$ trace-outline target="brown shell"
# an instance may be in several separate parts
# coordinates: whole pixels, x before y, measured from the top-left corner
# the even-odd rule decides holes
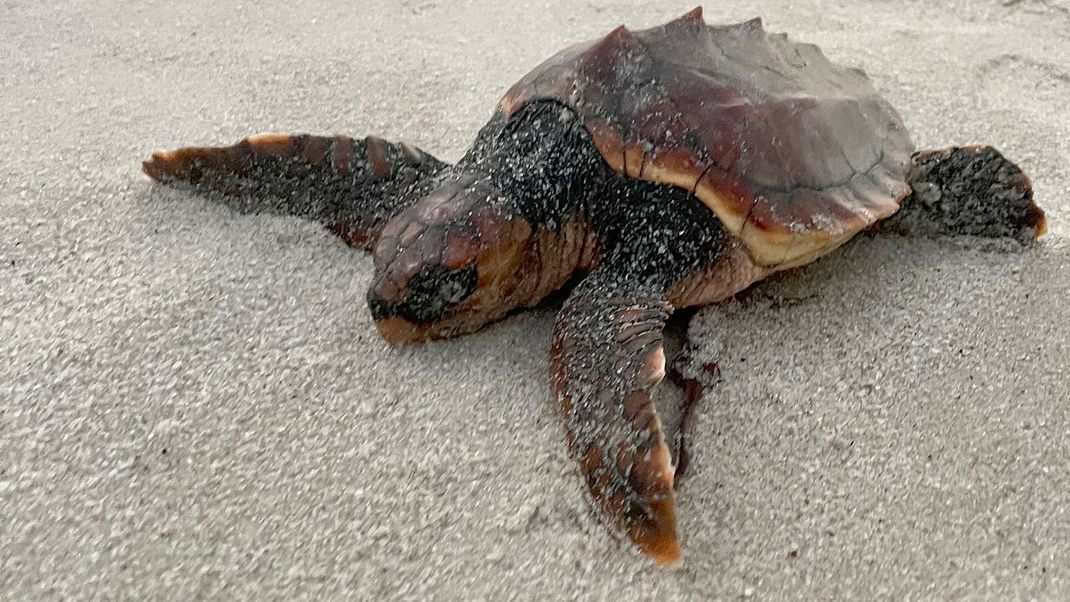
[[[507,116],[536,99],[558,100],[578,113],[606,162],[620,174],[692,190],[744,244],[756,263],[775,269],[804,264],[827,252],[876,221],[894,213],[910,188],[904,183],[913,146],[897,113],[878,94],[863,71],[832,64],[815,45],[794,42],[782,34],[768,34],[758,19],[727,26],[706,26],[699,8],[663,26],[630,33],[623,25],[600,40],[574,45],[544,62],[511,88],[498,106]]]

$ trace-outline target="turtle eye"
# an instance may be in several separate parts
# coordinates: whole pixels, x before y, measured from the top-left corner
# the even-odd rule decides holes
[[[411,313],[414,322],[428,322],[438,319],[447,310],[467,298],[474,291],[477,280],[476,270],[474,266],[457,269],[450,269],[438,264],[424,267],[411,277],[407,287],[409,291],[408,303],[413,306]]]
[[[473,293],[477,283],[477,274],[475,266],[469,266],[458,269],[450,269],[440,264],[424,265],[410,276],[404,286],[400,301],[390,302],[380,298],[374,291],[369,291],[368,304],[374,320],[380,320],[396,316],[416,324],[423,324],[433,322],[441,318],[447,311],[461,303]]]

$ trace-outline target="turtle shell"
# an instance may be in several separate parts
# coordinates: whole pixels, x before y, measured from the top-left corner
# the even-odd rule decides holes
[[[894,213],[909,190],[905,180],[913,145],[897,113],[878,94],[863,71],[831,63],[816,46],[792,41],[783,34],[767,34],[759,19],[726,26],[707,26],[699,8],[662,26],[632,33],[622,25],[602,39],[569,47],[535,68],[508,91],[497,108],[507,116],[535,100],[554,100],[577,112],[603,158],[618,173],[639,179],[682,187],[696,195],[744,244],[755,263],[775,270],[804,264],[837,247],[860,230]]]

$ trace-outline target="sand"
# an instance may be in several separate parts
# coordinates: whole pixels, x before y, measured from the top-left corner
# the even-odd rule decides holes
[[[553,415],[545,373],[553,306],[516,316],[463,339],[395,352],[378,339],[362,301],[372,263],[314,225],[283,217],[238,215],[194,195],[153,188],[138,169],[151,150],[195,143],[228,143],[260,131],[304,131],[406,138],[447,159],[457,159],[508,84],[561,46],[600,34],[622,22],[641,28],[690,9],[688,2],[312,2],[78,2],[33,3],[16,0],[0,3],[0,562],[0,599],[246,599],[753,599],[910,598],[1067,599],[1070,595],[1070,196],[1070,7],[1065,0],[709,3],[706,19],[726,22],[762,14],[768,28],[817,43],[833,58],[865,69],[902,114],[920,146],[981,142],[997,145],[1033,175],[1038,202],[1048,211],[1051,233],[1034,249],[1013,254],[973,241],[862,237],[814,265],[778,277],[694,318],[689,332],[703,359],[718,361],[724,380],[700,401],[691,438],[692,464],[677,497],[686,561],[674,571],[657,570],[595,521]]]

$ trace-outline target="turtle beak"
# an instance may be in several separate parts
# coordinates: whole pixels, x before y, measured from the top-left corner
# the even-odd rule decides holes
[[[420,342],[429,338],[429,333],[424,329],[420,329],[418,326],[398,317],[391,317],[383,319],[376,319],[375,325],[381,337],[391,346],[398,346],[409,343],[415,343]]]
[[[1042,214],[1037,223],[1035,227],[1036,233],[1036,238],[1039,238],[1047,234],[1048,228],[1047,230],[1046,216]]]

